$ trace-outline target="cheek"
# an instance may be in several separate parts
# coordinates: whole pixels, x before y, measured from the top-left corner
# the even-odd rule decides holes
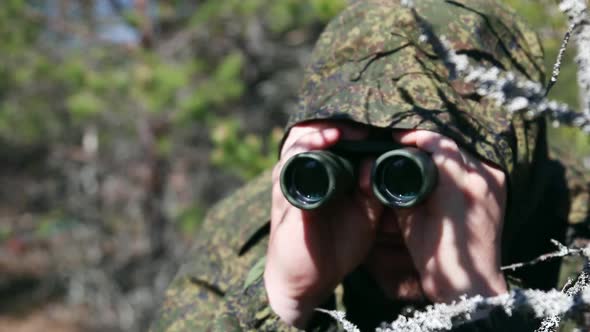
[[[390,208],[386,208],[383,212],[381,220],[379,222],[378,231],[378,235],[389,236],[395,236],[401,238],[401,233],[398,221],[398,216],[395,210]]]
[[[415,301],[422,300],[424,297],[420,284],[420,280],[417,272],[407,251],[390,251],[375,249],[369,255],[364,263],[365,268],[376,282],[387,297],[393,300],[408,300]]]

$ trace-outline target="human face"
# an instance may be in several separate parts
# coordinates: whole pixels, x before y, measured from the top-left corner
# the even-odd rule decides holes
[[[392,300],[397,300],[417,302],[425,300],[418,275],[407,247],[402,236],[398,222],[396,212],[393,208],[386,208],[383,213],[378,227],[375,241],[362,266],[367,270],[377,283],[388,298]]]

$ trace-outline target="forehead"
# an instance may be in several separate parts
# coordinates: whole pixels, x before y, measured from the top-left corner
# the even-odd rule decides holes
[[[298,123],[294,126],[304,126],[313,123],[317,123],[326,124],[332,127],[339,129],[344,132],[354,132],[358,134],[362,133],[364,137],[363,140],[391,140],[393,133],[406,131],[411,129],[400,128],[382,127],[375,126],[347,119],[320,119],[316,120],[311,120]],[[357,134],[352,136],[358,136]],[[286,135],[288,135],[287,131]]]

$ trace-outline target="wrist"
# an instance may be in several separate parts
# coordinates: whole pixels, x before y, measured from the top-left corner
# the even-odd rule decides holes
[[[270,306],[274,313],[278,315],[283,322],[291,326],[297,327],[299,329],[305,329],[309,322],[313,313],[313,307],[305,304],[298,300],[277,296],[271,296],[269,293],[268,297]]]
[[[288,283],[286,284],[276,278],[266,269],[264,276],[264,284],[269,304],[272,310],[280,317],[283,322],[300,329],[304,329],[313,317],[315,308],[318,308],[329,296],[332,291],[318,292],[313,292],[306,288],[304,292],[297,288],[293,289],[292,285]]]
[[[269,304],[271,308],[281,319],[281,320],[289,325],[294,326],[300,329],[304,329],[307,325],[313,313],[313,310],[317,305],[313,298],[295,297],[290,296],[284,292],[284,288],[277,286],[265,276],[265,287]]]

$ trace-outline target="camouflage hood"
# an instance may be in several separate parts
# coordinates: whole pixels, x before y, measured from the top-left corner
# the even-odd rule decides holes
[[[507,111],[498,108],[494,101],[479,98],[472,87],[459,80],[449,81],[449,72],[424,38],[410,9],[403,7],[397,0],[370,0],[355,2],[330,23],[319,39],[306,72],[297,109],[290,117],[288,127],[300,122],[315,119],[346,119],[368,125],[385,128],[426,129],[443,133],[484,158],[511,173],[520,161],[531,159],[525,146],[534,146],[535,128],[515,128],[514,123],[523,120],[510,118]],[[431,24],[437,36],[446,38],[453,49],[460,54],[466,54],[472,62],[485,66],[496,66],[535,81],[544,81],[542,49],[534,32],[529,29],[511,12],[495,1],[483,0],[456,1],[425,0],[415,1],[417,14]]]
[[[428,41],[421,36],[421,31],[412,10],[401,5],[400,0],[366,0],[354,2],[328,25],[316,45],[306,70],[296,110],[290,116],[287,129],[300,122],[319,119],[342,119],[380,128],[411,129],[424,129],[439,132],[455,140],[458,144],[481,158],[498,166],[506,172],[509,181],[509,197],[504,233],[504,255],[521,229],[530,221],[544,191],[542,168],[536,166],[547,160],[544,119],[528,120],[519,114],[511,115],[494,101],[476,94],[474,86],[459,79],[449,81],[449,72]],[[494,66],[533,81],[544,82],[543,51],[536,34],[513,13],[501,4],[492,0],[423,0],[415,2],[416,14],[431,25],[436,36],[445,38],[456,52],[467,56],[471,64],[489,67]],[[506,263],[517,258],[505,257]]]

